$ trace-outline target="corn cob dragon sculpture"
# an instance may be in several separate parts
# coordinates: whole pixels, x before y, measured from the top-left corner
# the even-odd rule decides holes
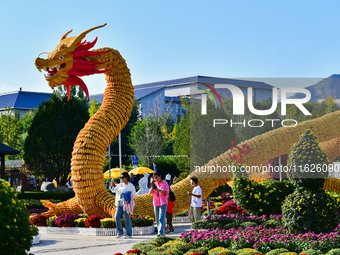
[[[99,73],[105,73],[107,83],[101,108],[90,119],[79,133],[74,145],[71,163],[71,171],[74,187],[75,197],[62,203],[54,204],[49,201],[42,201],[45,207],[50,209],[45,215],[60,215],[66,213],[79,213],[83,212],[88,215],[100,215],[104,217],[114,217],[115,212],[114,197],[105,189],[102,168],[105,152],[111,142],[125,126],[130,116],[133,104],[134,90],[131,80],[130,71],[125,61],[118,51],[110,48],[105,48],[89,50],[95,45],[97,38],[92,42],[82,41],[88,33],[107,24],[92,28],[75,37],[67,37],[72,30],[64,35],[55,50],[48,54],[47,59],[37,58],[35,64],[39,71],[43,70],[47,71],[46,80],[51,88],[64,84],[69,95],[70,86],[79,85],[89,98],[87,87],[79,77]],[[318,138],[331,161],[338,157],[340,153],[339,147],[340,137],[339,131],[340,121],[340,110],[316,119],[303,122],[295,127],[283,127],[253,138],[237,146],[242,147],[246,144],[250,147],[247,154],[243,156],[243,162],[249,165],[258,165],[265,164],[270,159],[290,152],[292,146],[306,129],[311,129]],[[214,174],[196,170],[195,174],[200,180],[200,185],[203,191],[203,198],[207,197],[214,189],[226,183],[232,177],[230,172]],[[176,196],[175,209],[176,213],[188,208],[186,195],[192,188],[188,178],[171,187]],[[148,194],[135,196],[135,205],[134,214],[153,215],[152,196]],[[233,163],[233,152],[229,150],[208,162],[204,167],[229,165]]]

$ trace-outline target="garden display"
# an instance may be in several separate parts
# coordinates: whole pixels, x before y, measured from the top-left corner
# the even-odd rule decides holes
[[[79,133],[74,145],[71,163],[71,171],[74,187],[75,197],[58,204],[54,204],[48,201],[44,201],[44,205],[50,209],[45,215],[50,216],[71,213],[78,214],[82,212],[89,216],[98,215],[105,217],[113,217],[115,213],[114,198],[105,188],[102,170],[102,164],[107,147],[125,126],[130,116],[133,104],[134,89],[131,80],[130,71],[125,61],[118,51],[107,47],[94,50],[89,50],[95,45],[97,38],[92,42],[82,41],[88,33],[107,24],[92,28],[75,37],[67,37],[72,30],[64,35],[54,51],[49,54],[47,59],[38,57],[35,62],[37,69],[47,71],[46,80],[52,89],[62,84],[66,86],[69,96],[70,86],[79,85],[89,98],[88,90],[85,84],[79,77],[99,73],[105,73],[107,85],[102,106],[90,119]],[[249,165],[259,165],[264,164],[271,159],[290,152],[292,145],[298,140],[301,133],[310,128],[319,139],[328,156],[329,160],[333,160],[339,156],[338,143],[340,117],[340,110],[315,119],[299,123],[297,126],[288,128],[282,127],[252,138],[246,142],[250,149],[244,147],[245,142],[233,147],[243,148],[247,153],[242,155],[243,162]],[[232,176],[230,172],[220,173],[212,178],[208,178],[207,172],[196,172],[205,198],[216,188],[226,183]],[[176,196],[174,215],[189,207],[186,203],[186,193],[192,189],[189,181],[190,176],[171,187]],[[153,215],[152,196],[148,194],[135,196],[135,213],[143,215]],[[234,153],[229,150],[218,157],[208,162],[205,166],[232,165]]]

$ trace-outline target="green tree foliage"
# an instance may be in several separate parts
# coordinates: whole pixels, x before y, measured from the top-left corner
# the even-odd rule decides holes
[[[90,103],[89,106],[89,116],[92,117],[98,110],[101,106],[101,104],[98,104],[98,100],[94,98],[93,98]]]
[[[0,246],[1,254],[6,255],[25,255],[29,251],[31,246],[31,242],[34,236],[38,234],[37,228],[31,225],[29,221],[29,213],[26,209],[23,203],[22,203],[17,199],[13,188],[11,188],[9,183],[1,179],[0,180],[0,230],[0,240],[1,238]]]
[[[234,199],[237,204],[244,209],[247,213],[251,214],[260,215],[281,214],[281,207],[284,201],[288,196],[294,192],[294,186],[289,182],[285,180],[282,182],[272,180],[268,180],[264,182],[259,183],[252,181],[248,178],[247,174],[239,171],[234,173],[233,184],[233,189]],[[241,165],[235,165],[239,170]]]
[[[124,128],[122,129],[121,134],[121,143],[122,155],[124,155],[122,158],[122,165],[128,165],[130,164],[132,159],[130,156],[134,154],[134,150],[131,147],[129,141],[129,136],[133,128],[136,124],[138,120],[139,116],[139,103],[135,101],[129,120]],[[111,144],[111,155],[113,155],[111,159],[111,165],[115,167],[115,166],[119,166],[119,150],[118,137],[116,137]]]
[[[320,233],[332,232],[337,227],[339,222],[338,215],[339,207],[335,199],[321,189],[317,191],[313,191],[299,187],[295,190],[293,194],[289,195],[282,206],[282,213],[284,218],[285,226],[288,228],[290,232],[299,234],[311,232]]]
[[[74,142],[80,130],[88,120],[87,102],[82,99],[71,97],[68,102],[66,97],[53,94],[49,100],[44,102],[40,105],[29,129],[27,137],[24,144],[24,159],[29,169],[37,176],[54,177],[60,180],[62,184],[66,183],[68,175],[70,171],[70,162]]]
[[[339,108],[334,101],[335,97],[334,99],[332,95],[330,95],[326,97],[326,101],[325,103],[327,106],[327,111],[328,113],[333,112],[339,109]]]
[[[306,130],[304,134],[302,134],[299,141],[295,143],[290,154],[288,158],[288,167],[293,170],[288,174],[290,179],[297,185],[311,190],[315,190],[322,189],[326,178],[328,177],[328,171],[327,167],[329,163],[327,154],[319,145],[317,138],[313,134],[311,130]]]
[[[292,170],[288,175],[291,180],[295,183],[296,187],[294,193],[287,197],[282,207],[282,213],[284,218],[285,226],[293,233],[301,233],[312,232],[319,233],[332,231],[338,225],[338,212],[339,208],[336,200],[323,190],[325,179],[328,175],[327,167],[329,163],[327,155],[324,150],[320,147],[316,137],[313,134],[311,130],[307,130],[301,136],[299,141],[293,147],[291,153],[288,158],[288,165]]]
[[[235,140],[236,136],[234,129],[228,125],[216,125],[214,128],[213,123],[214,119],[226,118],[226,114],[221,107],[216,107],[211,101],[207,101],[207,114],[202,116],[201,111],[201,103],[191,102],[190,125],[190,155],[191,167],[196,166],[201,166],[207,163],[212,159],[218,156],[226,151],[230,148],[232,140]]]
[[[190,109],[189,104],[185,99],[181,100],[181,101],[183,109],[185,109],[185,114],[182,118],[179,123],[176,127],[177,128],[176,133],[173,144],[173,150],[175,155],[177,156],[175,160],[178,169],[183,172],[183,171],[188,172],[190,171]]]
[[[233,129],[236,135],[234,139],[235,141],[240,142],[250,139],[258,135],[260,135],[274,129],[281,127],[280,122],[276,121],[275,120],[274,124],[270,121],[266,121],[266,119],[282,119],[280,111],[280,107],[279,105],[275,112],[269,115],[263,116],[255,115],[249,111],[248,107],[245,107],[245,115],[233,115],[233,98],[222,99],[222,107],[225,113],[224,119],[228,119],[229,123],[226,125],[230,125],[230,119],[232,119],[234,123],[242,123],[233,125]],[[265,110],[270,109],[272,105],[272,101],[268,99],[269,100],[264,100],[253,103],[255,109],[260,110]],[[258,121],[251,124],[261,127],[252,127],[248,126],[248,121],[253,119],[262,120],[264,124],[263,126],[259,126],[262,124]],[[245,121],[245,126],[243,125],[243,121]]]
[[[165,140],[163,137],[160,124],[158,119],[151,115],[146,117],[141,121],[137,121],[136,125],[132,129],[129,137],[130,145],[134,150],[136,155],[138,155],[140,164],[147,166],[152,168],[153,162],[154,157],[160,155],[164,152],[164,148]]]
[[[19,113],[11,114],[9,110],[8,111],[2,114],[0,114],[0,141],[1,141],[5,144],[18,150],[21,150],[21,143],[20,136],[22,132],[22,127],[21,123],[19,119]],[[17,156],[10,156],[10,158],[14,158]]]

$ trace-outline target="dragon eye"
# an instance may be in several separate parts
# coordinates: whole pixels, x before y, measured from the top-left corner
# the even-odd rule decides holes
[[[60,56],[59,59],[64,59],[64,56]]]

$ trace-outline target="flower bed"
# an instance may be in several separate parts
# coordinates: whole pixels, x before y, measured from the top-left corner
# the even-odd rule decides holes
[[[231,214],[227,215],[218,215],[208,216],[202,221],[198,221],[192,224],[192,229],[211,229],[213,228],[226,229],[242,227],[246,228],[247,227],[255,227],[259,225],[263,225],[267,227],[271,227],[275,228],[282,225],[281,221],[282,215],[270,215],[268,218],[266,215],[260,216],[251,216],[236,214]]]
[[[192,248],[197,248],[202,246],[210,248],[221,246],[233,250],[245,248],[251,248],[256,249],[261,252],[267,252],[274,249],[281,248],[285,248],[292,252],[301,252],[304,250],[311,248],[321,250],[322,252],[326,252],[334,248],[340,248],[340,224],[333,232],[325,234],[316,234],[312,233],[302,234],[290,234],[287,230],[282,227],[276,228],[267,228],[262,225],[256,227],[238,228],[239,229],[232,228],[228,230],[215,228],[215,230],[210,229],[200,231],[196,230],[192,230],[188,233],[182,233],[180,237],[183,241],[191,245]]]

